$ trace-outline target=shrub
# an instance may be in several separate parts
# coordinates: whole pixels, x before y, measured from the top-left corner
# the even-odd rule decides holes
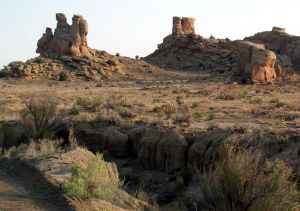
[[[164,113],[167,117],[169,117],[174,114],[176,113],[177,109],[175,105],[169,103],[162,105],[162,106],[161,108]]]
[[[120,55],[120,53],[117,52],[116,55],[118,58]]]
[[[3,124],[1,128],[3,145],[1,146],[5,149],[20,145],[21,144],[26,141],[26,137],[24,135],[24,131],[20,131],[22,130],[18,127],[14,125],[7,124]]]
[[[87,111],[94,112],[95,112],[99,111],[102,107],[104,103],[102,98],[100,97],[91,99],[87,98],[89,99],[82,98],[78,98],[76,101],[76,105],[83,109]]]
[[[277,108],[283,107],[285,104],[285,103],[281,101],[277,98],[272,100],[271,99],[270,103],[274,103]]]
[[[115,126],[119,126],[120,125],[122,121],[118,113],[117,113],[113,111],[101,111],[103,112],[99,112],[95,119],[95,124],[98,125],[106,124]]]
[[[26,108],[22,112],[23,125],[24,125],[28,137],[36,139],[46,138],[53,139],[54,137],[55,131],[59,125],[64,119],[66,114],[63,109],[59,109],[57,104],[54,100],[50,99],[43,98],[41,99],[31,99],[29,103],[26,103]]]
[[[223,210],[227,211],[234,210],[240,211],[255,210],[296,210],[300,208],[298,203],[299,193],[297,192],[295,183],[290,180],[293,176],[292,169],[288,167],[281,161],[277,160],[273,162],[264,159],[260,153],[240,150],[236,152],[230,149],[224,151],[224,155],[217,164],[215,170],[198,177],[199,181],[190,190],[192,201],[198,210]]]
[[[58,76],[59,76],[59,80],[62,81],[67,81],[68,79],[68,74],[67,76],[66,72],[62,71],[63,72],[60,72]]]
[[[14,146],[5,150],[3,154],[4,158],[18,158],[21,156],[32,157],[36,157],[54,153],[60,151],[61,149],[60,144],[61,146],[61,141],[57,141],[45,139],[41,140],[35,141],[31,141],[27,144],[22,144],[18,146],[19,147]]]
[[[262,104],[263,102],[264,101],[260,98],[257,98],[250,100],[250,103],[253,104]]]
[[[135,116],[135,115],[130,109],[123,107],[119,108],[118,111],[119,115],[123,118],[134,118]]]
[[[138,59],[140,58],[139,55],[136,55],[135,58]]]
[[[173,123],[176,124],[180,124],[185,123],[189,124],[190,122],[190,114],[185,112],[181,112],[177,114],[178,115],[173,116]]]
[[[93,160],[85,167],[78,165],[73,166],[72,171],[71,178],[67,180],[63,183],[63,189],[65,193],[71,196],[83,199],[90,198],[97,198],[109,201],[113,200],[114,195],[117,195],[120,186],[122,186],[122,183],[111,178],[105,162],[101,154],[97,154]]]
[[[182,97],[181,96],[177,96],[176,98],[176,102],[179,106],[185,103],[184,102],[184,101]]]

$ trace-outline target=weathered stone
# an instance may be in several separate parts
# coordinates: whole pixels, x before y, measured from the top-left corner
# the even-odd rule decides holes
[[[87,41],[88,25],[86,20],[82,16],[78,15],[74,15],[72,19],[72,25],[67,24],[67,19],[65,15],[61,13],[56,14],[57,23],[57,27],[55,31],[54,36],[51,28],[47,28],[41,39],[38,41],[37,48],[36,52],[42,55],[61,56],[80,56],[88,58],[94,56],[95,52],[88,47]]]
[[[173,24],[172,33],[176,35],[184,35],[195,34],[195,28],[194,26],[195,20],[194,18],[190,18],[184,17],[183,18],[179,17],[173,17]]]
[[[278,27],[274,26],[272,29],[273,32],[276,32],[285,33],[285,28]]]
[[[234,45],[239,55],[238,66],[239,64],[239,74],[241,78],[241,81],[246,81],[249,79],[255,83],[266,83],[270,82],[276,78],[275,64],[276,60],[276,56],[274,52],[264,49],[266,48],[262,45],[244,41],[236,41]]]

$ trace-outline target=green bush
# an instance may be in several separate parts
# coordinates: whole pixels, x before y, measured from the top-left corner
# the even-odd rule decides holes
[[[110,177],[105,161],[103,159],[102,155],[97,154],[95,158],[85,167],[76,165],[72,168],[72,174],[70,179],[66,180],[63,184],[63,189],[66,194],[75,197],[83,199],[92,198],[97,198],[109,201],[113,201],[114,195],[118,195],[119,189],[122,183],[111,178]]]
[[[281,161],[277,160],[273,162],[264,159],[261,153],[239,150],[235,153],[232,149],[224,150],[224,155],[217,164],[214,171],[199,176],[197,181],[190,190],[191,198],[193,204],[199,210],[247,211],[266,210],[278,211],[283,210],[299,210],[299,194],[296,189],[296,184],[290,180],[293,176],[292,169],[288,167]]]

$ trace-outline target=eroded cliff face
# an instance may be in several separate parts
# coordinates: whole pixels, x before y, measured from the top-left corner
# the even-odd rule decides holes
[[[95,56],[95,52],[90,48],[89,48],[87,43],[88,25],[87,21],[83,17],[79,15],[74,15],[72,19],[72,23],[70,26],[67,22],[66,14],[60,13],[56,13],[57,26],[53,35],[52,28],[46,28],[46,32],[43,35],[39,40],[37,44],[37,48],[36,52],[42,55],[51,56],[80,56],[89,58]]]

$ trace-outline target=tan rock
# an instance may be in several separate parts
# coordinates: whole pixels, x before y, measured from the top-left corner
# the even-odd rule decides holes
[[[183,17],[183,18],[175,16],[174,18],[173,16],[173,23],[172,34],[183,35],[195,34],[195,26],[194,28],[195,19],[193,18]]]
[[[42,55],[48,55],[61,57],[62,56],[80,56],[89,58],[94,56],[95,52],[89,48],[87,43],[88,25],[86,20],[82,16],[78,15],[74,15],[72,19],[72,25],[67,24],[67,19],[65,15],[61,13],[56,14],[57,23],[57,27],[55,31],[54,36],[51,28],[47,28],[45,33],[43,35],[39,40],[37,46],[38,46],[36,52]]]
[[[239,65],[239,74],[242,81],[246,81],[249,79],[255,83],[266,83],[270,82],[276,78],[275,64],[276,60],[276,56],[274,52],[264,49],[266,48],[262,45],[244,41],[238,41],[233,44],[237,50],[239,54],[238,67]]]

